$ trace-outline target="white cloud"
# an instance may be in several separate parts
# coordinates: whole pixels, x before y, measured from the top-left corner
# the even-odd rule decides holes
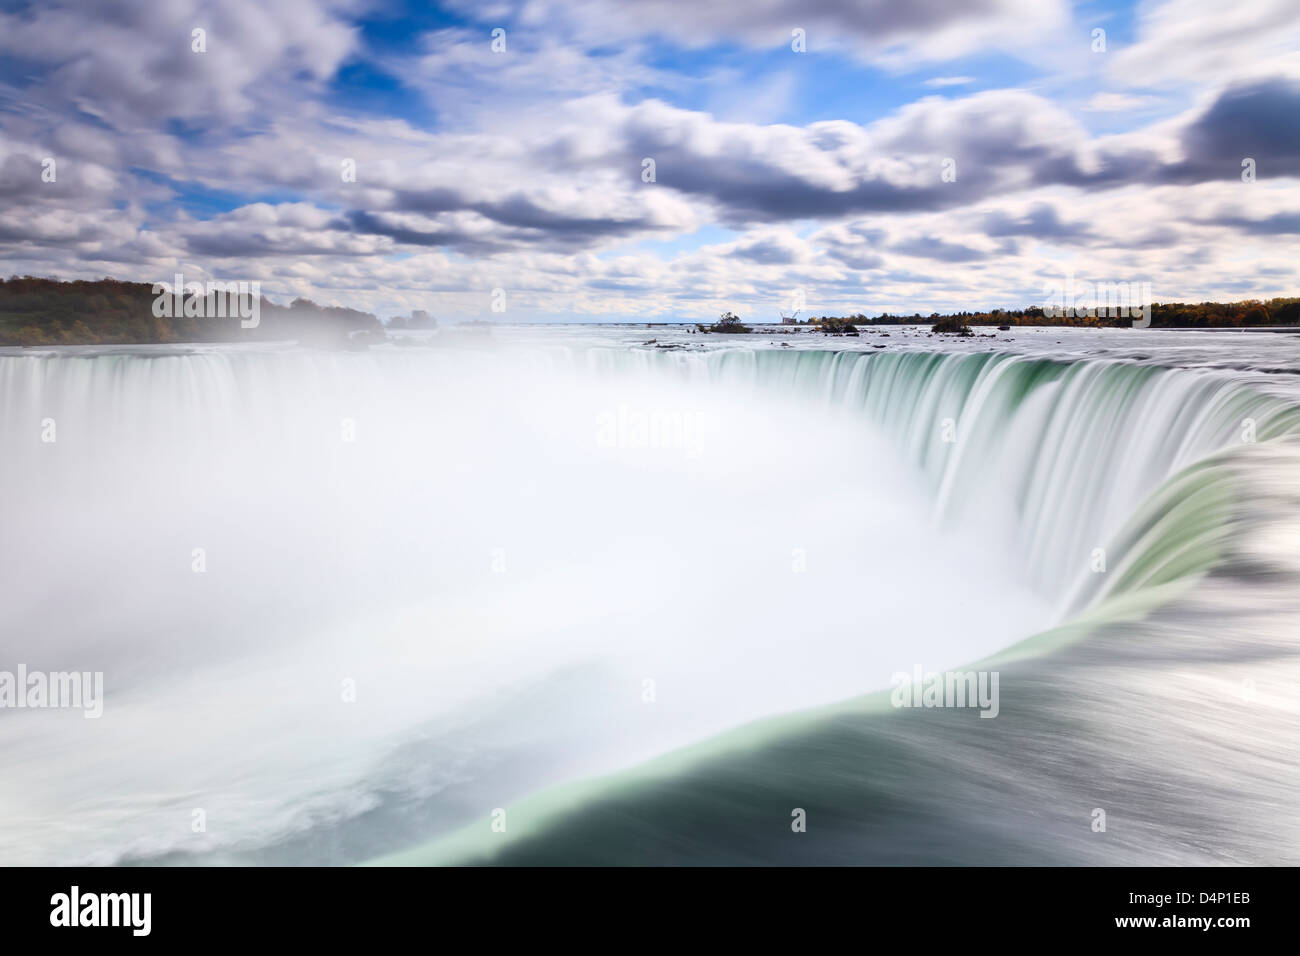
[[[48,71],[39,84],[24,89],[25,97],[52,108],[74,104],[78,110],[124,130],[172,119],[208,122],[247,118],[257,102],[266,104],[290,84],[327,81],[354,46],[356,29],[338,17],[341,5],[303,0],[279,0],[271,4],[250,0],[164,0],[144,5],[43,3],[30,11],[0,14],[0,52],[44,65]],[[205,31],[206,52],[194,52],[194,30]]]
[[[988,48],[1011,51],[1067,21],[1067,8],[1063,0],[933,0],[923,3],[898,3],[893,0],[859,0],[853,3],[809,3],[804,0],[749,0],[745,3],[703,3],[698,0],[639,0],[633,15],[621,0],[526,0],[512,5],[522,30],[554,29],[560,24],[582,42],[596,46],[627,38],[658,36],[691,49],[721,43],[740,44],[763,49],[791,49],[793,30],[803,30],[807,52],[834,51],[897,68],[920,61],[941,61]],[[460,0],[459,9],[484,23],[500,19],[499,7],[489,16],[478,13],[476,0]]]
[[[0,50],[38,64],[43,83],[0,82],[0,221],[0,271],[157,281],[175,271],[260,280],[266,292],[395,313],[423,307],[451,317],[486,315],[492,287],[511,289],[512,316],[703,318],[727,309],[773,318],[793,287],[807,289],[810,312],[1022,306],[1063,263],[1092,276],[1149,278],[1165,298],[1206,297],[1256,281],[1260,295],[1296,292],[1300,242],[1293,192],[1300,169],[1291,111],[1290,14],[1277,4],[1246,0],[1240,16],[1181,1],[1145,7],[1133,47],[1114,47],[1090,77],[1103,89],[1039,80],[964,96],[960,88],[991,76],[935,76],[923,83],[952,92],[900,103],[886,90],[866,90],[892,105],[846,117],[774,124],[768,117],[810,108],[797,57],[770,66],[795,26],[808,30],[810,56],[833,47],[880,65],[917,67],[961,52],[994,53],[1059,21],[1058,6],[990,1],[987,28],[961,3],[854,6],[763,0],[747,7],[649,0],[633,16],[607,0],[518,4],[476,16],[509,24],[509,55],[492,55],[486,29],[434,30],[405,54],[372,58],[429,105],[429,113],[350,107],[327,93],[341,63],[369,54],[345,4],[293,0],[267,9],[248,2],[163,1],[152,16],[77,15],[55,4],[0,16]],[[662,42],[697,51],[719,43],[742,51],[687,72],[666,68]],[[191,60],[189,24],[207,22],[211,61]],[[1126,114],[1173,103],[1183,111],[1143,126]],[[1260,182],[1241,183],[1238,151],[1260,159]],[[1194,98],[1144,92],[1179,75]],[[1091,120],[1122,132],[1094,138],[1080,121],[1082,112],[1112,114]],[[1045,40],[1086,49],[1086,34],[1063,27]],[[58,156],[59,183],[41,184],[41,157]],[[846,77],[843,103],[869,70]],[[340,177],[343,159],[356,162],[356,182]],[[655,182],[642,180],[645,158],[655,160]],[[942,178],[944,160],[955,161],[956,181]]]
[[[1125,112],[1144,108],[1158,101],[1154,97],[1142,96],[1127,93],[1101,92],[1092,96],[1083,108],[1088,112]]]
[[[1259,72],[1271,74],[1297,62],[1296,52],[1300,49],[1300,5],[1292,0],[1234,0],[1226,4],[1218,0],[1149,0],[1138,7],[1136,42],[1126,46],[1117,46],[1108,56],[1108,77],[1116,84],[1136,88],[1210,84]]]

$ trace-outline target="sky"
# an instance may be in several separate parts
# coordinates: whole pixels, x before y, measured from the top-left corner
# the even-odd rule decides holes
[[[276,302],[301,297],[393,316],[421,308],[441,319],[695,321],[729,310],[760,323],[801,308],[801,315],[939,312],[1034,305],[1065,281],[1147,282],[1156,301],[1238,300],[1300,294],[1300,11],[1296,0],[1170,0],[1070,3],[1059,0],[478,0],[179,0],[0,3],[0,274],[163,281],[254,281]]]

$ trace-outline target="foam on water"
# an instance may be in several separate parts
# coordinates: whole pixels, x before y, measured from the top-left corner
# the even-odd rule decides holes
[[[0,858],[11,863],[109,862],[123,859],[353,861],[407,847],[557,784],[618,770],[762,717],[822,705],[885,687],[892,672],[952,667],[982,658],[1110,600],[1205,572],[1224,558],[1220,534],[1238,495],[1237,470],[1187,472],[1239,446],[1243,419],[1252,419],[1260,443],[1289,442],[1298,425],[1295,402],[1225,372],[997,354],[737,348],[663,352],[566,333],[504,349],[403,348],[352,354],[222,349],[0,356],[0,472],[6,533],[0,547],[7,629],[1,668],[104,670],[107,696],[102,720],[54,711],[0,712],[0,744],[10,770],[0,782]],[[1107,548],[1108,575],[1089,571],[1094,548]],[[44,420],[56,422],[57,442],[41,441]],[[207,831],[192,831],[194,809],[206,811]]]

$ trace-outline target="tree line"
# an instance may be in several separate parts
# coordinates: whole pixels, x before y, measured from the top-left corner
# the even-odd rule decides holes
[[[1168,328],[1196,328],[1290,326],[1300,325],[1300,298],[1274,298],[1266,300],[1253,299],[1235,302],[1151,303],[1151,327]],[[810,325],[829,322],[849,322],[859,325],[916,325],[941,323],[974,326],[1018,326],[1130,327],[1134,320],[1127,317],[1047,314],[1040,306],[1020,309],[994,309],[986,311],[897,315],[888,313],[872,318],[860,313],[843,317],[822,317],[809,320]]]
[[[263,297],[258,300],[259,319],[255,327],[247,327],[236,314],[223,317],[158,314],[154,303],[158,299],[152,284],[120,281],[112,279],[65,281],[27,276],[0,279],[0,346],[27,346],[256,341],[296,339],[307,344],[336,347],[383,335],[383,325],[374,314],[351,309],[321,306],[302,297],[285,306],[278,306]]]

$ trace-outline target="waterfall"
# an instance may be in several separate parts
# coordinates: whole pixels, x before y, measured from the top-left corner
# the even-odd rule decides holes
[[[576,778],[615,771],[752,721],[880,690],[899,669],[961,666],[1107,607],[1246,559],[1241,531],[1259,484],[1295,482],[1294,459],[1266,453],[1295,447],[1300,405],[1238,373],[1106,360],[1065,361],[1008,354],[740,348],[661,350],[566,342],[492,349],[392,348],[345,354],[272,347],[61,351],[0,355],[0,477],[5,531],[0,558],[10,632],[0,665],[105,672],[105,717],[0,711],[0,743],[12,768],[0,790],[0,855],[13,862],[360,860],[448,830],[482,809]],[[323,852],[318,834],[368,826],[362,835]],[[196,809],[222,824],[196,833],[189,824]]]
[[[1231,455],[1259,442],[1295,441],[1300,432],[1300,403],[1242,382],[1240,374],[1101,360],[1062,361],[999,353],[955,354],[731,349],[685,355],[609,349],[581,352],[569,358],[588,367],[617,373],[654,367],[733,388],[747,386],[806,395],[833,407],[858,413],[885,433],[933,493],[936,521],[975,520],[991,535],[1007,534],[1035,587],[1061,599],[1060,616],[1080,611],[1090,601],[1210,568],[1222,550],[1211,546],[1228,519],[1235,474]],[[1188,513],[1183,524],[1164,525],[1165,539],[1142,537],[1134,527],[1171,511]],[[1101,549],[1124,570],[1108,577],[1094,569],[1093,550]],[[1177,504],[1194,487],[1199,488],[1198,509]],[[1227,457],[1212,469],[1210,459],[1220,453]],[[1199,524],[1200,536],[1179,534]]]

